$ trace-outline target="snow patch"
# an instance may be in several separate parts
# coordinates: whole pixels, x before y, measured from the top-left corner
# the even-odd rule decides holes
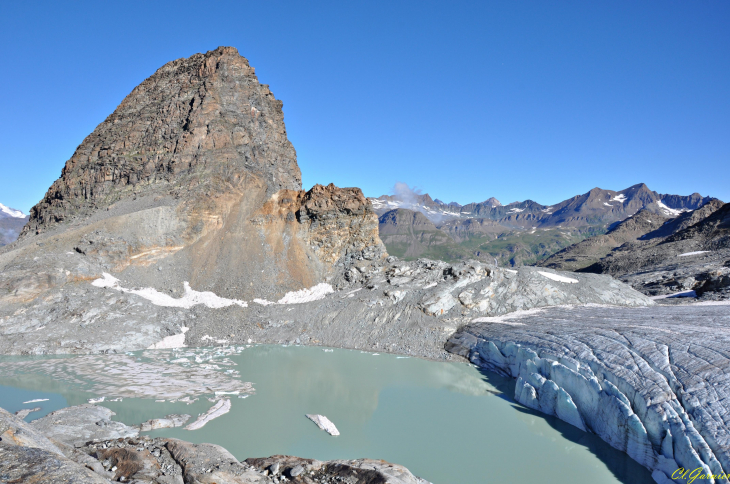
[[[323,299],[326,295],[334,292],[334,290],[330,284],[324,283],[320,283],[308,289],[304,289],[297,291],[289,292],[282,297],[278,302],[278,304],[296,304],[309,302]]]
[[[182,348],[186,347],[184,343],[185,343],[185,333],[190,329],[187,327],[181,327],[182,333],[170,336],[165,337],[160,341],[148,347],[147,349],[169,349]]]
[[[606,206],[610,207],[614,207],[614,206],[608,203],[604,202],[603,204]]]
[[[0,212],[6,214],[11,217],[16,218],[24,218],[27,216],[21,212],[21,211],[10,208],[2,204],[0,204]]]
[[[237,305],[241,307],[247,307],[247,303],[244,301],[219,297],[215,293],[207,291],[200,292],[192,289],[187,281],[183,282],[185,293],[181,298],[176,299],[153,288],[131,289],[122,288],[119,284],[119,280],[107,273],[103,273],[103,277],[95,280],[91,284],[97,287],[106,288],[110,288],[122,292],[134,294],[148,300],[156,305],[164,307],[176,307],[188,309],[196,305],[201,304],[214,309]]]
[[[525,209],[513,208],[508,212],[513,213],[517,213],[525,211],[523,210]]]
[[[623,194],[619,194],[610,199],[610,201],[616,201],[622,203],[626,201],[627,199],[625,195]]]
[[[684,209],[674,209],[670,208],[663,203],[664,202],[660,200],[656,202],[659,207],[663,212],[664,210],[665,215],[675,217],[680,215],[680,214],[690,210]]]
[[[556,274],[540,271],[538,271],[539,274],[551,280],[566,283],[577,283],[580,281],[578,280]]]
[[[692,251],[694,252],[682,253],[684,254],[679,254],[678,257],[684,257],[697,255],[711,252],[709,251]]]
[[[229,412],[231,408],[231,403],[229,399],[221,399],[207,411],[201,415],[192,423],[185,427],[185,430],[195,430],[201,428],[210,421],[223,415]]]

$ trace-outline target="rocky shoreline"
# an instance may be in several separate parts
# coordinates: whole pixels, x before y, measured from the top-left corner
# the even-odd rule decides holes
[[[114,413],[103,407],[92,405],[81,405],[54,412],[30,424],[0,408],[0,481],[5,482],[42,482],[88,484],[119,482],[142,484],[271,484],[287,482],[303,484],[347,483],[352,484],[431,484],[424,480],[412,475],[406,468],[380,460],[367,459],[324,461],[279,455],[263,458],[250,458],[240,462],[223,447],[212,444],[194,444],[177,439],[140,436],[138,427],[131,427],[109,420]]]

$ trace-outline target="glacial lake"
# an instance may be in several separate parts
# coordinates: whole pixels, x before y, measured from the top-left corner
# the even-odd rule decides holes
[[[91,398],[106,397],[101,404],[116,412],[115,419],[131,425],[173,413],[188,413],[195,418],[213,405],[214,391],[225,392],[232,405],[230,412],[193,431],[180,428],[154,430],[148,435],[178,438],[197,443],[208,442],[222,445],[240,459],[285,454],[322,460],[366,458],[382,459],[408,467],[415,474],[436,484],[485,483],[653,483],[649,471],[596,437],[552,417],[546,417],[513,402],[514,381],[463,363],[440,362],[357,351],[314,347],[257,345],[222,348],[159,350],[113,355],[57,357],[0,357],[0,406],[11,412],[36,406],[42,409],[27,416],[28,422],[59,408],[85,403]],[[342,435],[331,437],[304,417],[306,413],[325,414],[337,427]],[[254,393],[235,395],[230,389],[241,382],[252,382]]]

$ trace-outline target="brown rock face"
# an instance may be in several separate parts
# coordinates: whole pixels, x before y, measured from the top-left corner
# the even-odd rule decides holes
[[[231,47],[221,47],[213,51],[168,63],[132,91],[112,114],[85,139],[65,166],[59,179],[51,186],[43,200],[32,209],[30,220],[22,235],[42,231],[60,222],[87,217],[97,209],[108,207],[118,200],[139,193],[172,194],[199,205],[213,193],[235,191],[255,177],[265,186],[265,193],[269,196],[281,189],[301,189],[301,175],[296,162],[296,152],[286,136],[281,101],[275,99],[268,86],[260,84],[247,60]]]
[[[207,290],[228,298],[276,298],[288,292],[328,281],[335,285],[352,264],[382,259],[386,251],[378,236],[378,221],[370,203],[358,189],[319,185],[304,193],[294,148],[287,139],[281,101],[275,99],[268,86],[260,84],[247,60],[232,47],[221,47],[213,51],[170,62],[133,90],[112,114],[83,141],[40,203],[31,210],[30,220],[16,245],[22,248],[51,239],[54,249],[64,256],[81,254],[82,262],[75,267],[50,272],[38,262],[8,263],[0,285],[13,303],[28,302],[56,286],[75,281],[94,279],[104,271],[119,274],[140,287],[155,287],[177,296],[185,280],[196,290]]]
[[[359,188],[338,188],[331,184],[327,186],[316,185],[304,195],[302,205],[297,214],[300,223],[309,225],[307,238],[318,254],[320,260],[332,268],[337,264],[347,265],[354,259],[374,260],[382,258],[386,253],[385,248],[379,237],[378,218],[370,203]]]

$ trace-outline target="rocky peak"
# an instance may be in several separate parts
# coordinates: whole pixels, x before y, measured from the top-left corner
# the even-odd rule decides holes
[[[109,117],[100,124],[81,144],[62,170],[61,177],[51,186],[46,195],[32,210],[23,235],[39,233],[57,224],[87,218],[96,210],[106,208],[120,200],[145,195],[171,195],[195,205],[215,194],[234,192],[255,179],[265,187],[268,197],[280,189],[301,190],[301,176],[294,149],[286,136],[281,101],[277,100],[266,85],[260,84],[249,62],[232,47],[220,47],[213,51],[169,62],[133,90]]]

